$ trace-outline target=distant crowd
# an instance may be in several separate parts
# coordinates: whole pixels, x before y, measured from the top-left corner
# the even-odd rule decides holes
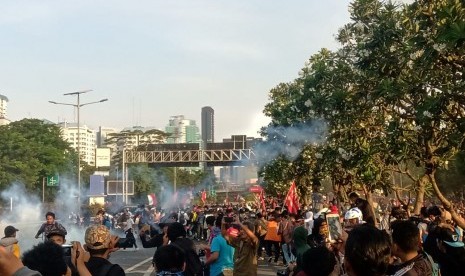
[[[139,250],[138,244],[144,248],[156,248],[153,257],[154,275],[200,275],[204,276],[237,275],[258,275],[258,266],[260,262],[276,269],[278,275],[316,276],[329,275],[363,276],[368,275],[460,275],[465,268],[465,249],[463,241],[463,230],[454,223],[450,214],[441,207],[434,205],[422,208],[419,216],[411,216],[402,206],[391,206],[389,212],[385,212],[380,216],[375,214],[367,201],[354,193],[350,195],[350,206],[343,208],[334,202],[326,202],[317,208],[303,207],[293,214],[278,200],[266,200],[264,209],[260,209],[261,204],[251,204],[196,206],[161,210],[145,205],[139,205],[137,209],[125,208],[111,215],[100,209],[89,222],[85,232],[83,245],[76,241],[66,242],[67,229],[55,220],[55,213],[49,212],[45,215],[46,221],[37,232],[36,238],[44,237],[44,241],[21,254],[16,235],[19,230],[13,224],[4,229],[5,236],[0,241],[0,275],[30,276],[28,275],[126,275],[121,266],[109,261],[111,254],[117,250]],[[115,233],[124,233],[124,237],[118,237]],[[68,218],[73,222],[73,215]]]

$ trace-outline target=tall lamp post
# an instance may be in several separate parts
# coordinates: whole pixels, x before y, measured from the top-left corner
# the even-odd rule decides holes
[[[77,102],[76,104],[66,103],[57,102],[53,101],[49,101],[49,103],[60,105],[67,105],[75,107],[77,110],[77,131],[78,129],[77,138],[77,142],[78,162],[77,172],[78,184],[78,200],[79,208],[80,210],[81,198],[81,174],[80,170],[81,165],[80,138],[80,108],[87,105],[99,103],[103,102],[108,101],[108,99],[104,99],[97,101],[85,103],[81,103],[80,100],[80,96],[81,94],[90,92],[93,90],[82,90],[84,91],[79,91],[68,93],[62,94],[66,96],[72,95],[70,96],[77,96]]]

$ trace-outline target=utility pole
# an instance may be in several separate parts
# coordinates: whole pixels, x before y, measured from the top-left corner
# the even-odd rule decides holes
[[[78,197],[77,195],[79,209],[80,211],[81,199],[81,154],[80,147],[81,149],[80,124],[80,109],[82,106],[99,103],[103,102],[108,101],[108,99],[104,99],[97,101],[80,104],[80,95],[86,93],[93,91],[91,90],[82,90],[84,91],[79,91],[68,93],[63,94],[63,95],[68,96],[77,96],[77,103],[75,104],[55,102],[56,101],[49,101],[49,103],[60,105],[67,105],[75,107],[77,110],[77,148],[78,162],[77,171],[78,193]]]

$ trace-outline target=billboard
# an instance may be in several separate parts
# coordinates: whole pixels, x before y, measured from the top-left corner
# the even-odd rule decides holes
[[[93,196],[100,195],[104,195],[104,177],[100,175],[91,175],[90,178],[90,188],[89,195]]]
[[[107,195],[122,195],[123,193],[123,181],[121,180],[110,180],[108,181],[107,182]],[[134,195],[134,181],[127,181],[125,182],[126,186],[126,191],[124,192],[128,195]]]
[[[95,166],[98,167],[109,167],[110,165],[110,156],[111,152],[110,148],[96,148],[95,159]]]

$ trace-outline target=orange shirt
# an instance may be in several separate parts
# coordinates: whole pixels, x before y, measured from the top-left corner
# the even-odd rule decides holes
[[[281,242],[281,235],[278,235],[278,223],[275,221],[268,221],[267,225],[268,229],[267,233],[265,237],[265,240],[268,240]]]

